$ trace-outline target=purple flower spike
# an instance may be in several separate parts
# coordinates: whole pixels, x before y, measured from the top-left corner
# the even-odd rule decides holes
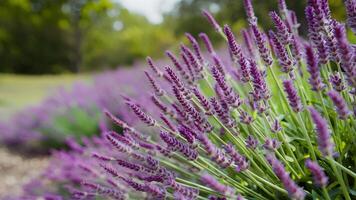
[[[126,101],[126,103],[140,119],[149,126],[155,126],[156,124],[156,120],[155,120],[150,116],[145,113],[138,105],[132,102]]]
[[[286,79],[288,80],[284,80],[283,83],[284,89],[287,95],[288,100],[289,104],[292,108],[294,112],[300,112],[302,110],[302,106],[300,98],[298,95],[297,91],[294,86],[292,80]]]
[[[273,151],[279,148],[280,144],[281,144],[278,140],[274,139],[267,138],[265,141],[264,145],[263,146],[264,148],[268,150]]]
[[[337,40],[338,53],[340,58],[341,58],[341,66],[343,70],[344,70],[347,77],[347,80],[350,86],[355,87],[356,87],[356,72],[354,51],[355,52],[348,43],[345,29],[344,25],[338,24],[340,25],[336,25],[334,31],[336,40]]]
[[[257,19],[255,15],[251,0],[244,0],[244,6],[248,20],[250,24],[257,24]]]
[[[194,94],[197,98],[204,109],[205,110],[205,114],[208,115],[212,115],[213,113],[211,105],[209,101],[199,90],[200,89],[194,88],[193,87],[193,92]]]
[[[227,144],[224,148],[227,154],[230,155],[234,162],[237,166],[236,167],[236,171],[239,172],[245,171],[249,166],[249,164],[245,157],[241,155],[236,151],[234,146],[230,144]]]
[[[251,29],[254,36],[254,39],[258,49],[260,55],[264,63],[267,67],[271,66],[273,62],[273,60],[271,56],[271,53],[267,46],[267,43],[265,35],[258,29],[257,25],[251,25]]]
[[[317,57],[314,52],[311,46],[310,45],[306,45],[305,51],[307,63],[307,69],[310,74],[309,82],[312,88],[312,90],[317,91],[318,91],[322,90],[325,86],[322,82],[321,80],[320,71],[319,69]]]
[[[291,40],[291,35],[290,31],[284,22],[278,15],[276,12],[273,11],[269,13],[269,14],[273,21],[276,29],[277,30],[277,34],[279,39],[283,45],[287,45],[290,44]]]
[[[231,54],[237,58],[241,56],[241,48],[239,44],[237,43],[234,35],[231,29],[228,25],[225,25],[224,28],[224,32],[227,38],[229,47]]]
[[[285,48],[278,38],[277,37],[274,32],[270,30],[269,33],[269,35],[277,57],[282,68],[281,69],[282,72],[287,73],[291,72],[293,69],[294,63],[289,56]]]
[[[340,95],[339,93],[334,90],[332,90],[328,92],[328,95],[333,102],[339,117],[341,119],[346,120],[349,115],[351,111],[349,110],[345,101]]]
[[[277,133],[282,130],[282,128],[279,121],[276,119],[275,119],[272,125],[271,130],[273,133]]]
[[[162,77],[163,76],[163,72],[159,70],[153,62],[152,58],[151,57],[147,57],[146,60],[148,64],[152,70],[158,77]]]
[[[243,37],[244,44],[250,57],[251,58],[255,59],[256,57],[255,49],[254,48],[253,44],[251,40],[251,36],[249,32],[249,30],[243,29],[242,31],[241,29],[241,34]]]
[[[356,1],[354,0],[346,0],[345,3],[347,14],[347,24],[351,29],[354,33],[355,35],[356,33]]]
[[[331,74],[329,80],[332,83],[333,89],[339,92],[340,92],[346,89],[346,88],[342,79],[339,74],[340,73],[334,73],[336,74]]]
[[[308,23],[308,29],[309,33],[308,34],[309,38],[318,51],[318,55],[319,61],[321,64],[326,64],[329,58],[325,40],[323,38],[319,29],[320,29],[318,24],[315,19],[314,14],[315,11],[313,7],[311,6],[307,6],[305,10],[305,13],[306,19]]]
[[[208,36],[206,36],[208,35],[204,33],[200,33],[199,36],[202,40],[204,43],[207,50],[210,54],[215,54],[215,52],[211,42]]]
[[[162,131],[161,131],[160,135],[161,139],[165,142],[170,150],[174,151],[178,151],[183,154],[186,158],[190,160],[194,160],[197,159],[198,155],[198,152],[190,147],[186,144],[180,141],[166,132]]]
[[[227,195],[232,193],[233,191],[233,189],[229,187],[222,184],[213,177],[208,174],[203,174],[200,179],[202,183],[203,183],[214,190],[224,195]]]
[[[222,32],[222,30],[220,26],[215,19],[211,13],[206,10],[203,10],[202,13],[213,27],[216,30],[214,31],[221,32]]]
[[[330,136],[330,132],[328,128],[328,125],[325,119],[323,118],[322,117],[319,112],[312,107],[310,107],[308,108],[312,119],[315,125],[317,135],[318,145],[320,151],[323,155],[324,156],[332,156],[333,154],[333,144],[332,144]]]
[[[249,135],[246,140],[246,146],[251,149],[256,149],[257,145],[258,145],[258,141],[251,135]]]
[[[171,52],[170,51],[166,51],[166,55],[170,58],[175,67],[180,74],[185,80],[189,81],[189,77],[190,78],[187,72],[185,71],[175,55]]]
[[[186,36],[190,42],[192,46],[195,53],[195,55],[199,61],[201,63],[199,64],[204,64],[204,60],[201,53],[200,47],[198,43],[194,37],[189,33],[185,33]]]
[[[259,70],[257,65],[256,62],[251,59],[250,58],[249,64],[250,62],[250,74],[252,78],[253,88],[254,92],[253,90],[254,101],[258,101],[262,99],[267,100],[271,97],[270,92],[267,86],[267,84],[263,73]]]
[[[145,74],[149,81],[151,85],[154,90],[155,94],[158,96],[163,96],[164,94],[163,88],[162,90],[161,88],[146,70],[145,73]]]
[[[280,180],[284,186],[284,187],[288,192],[290,198],[296,200],[304,200],[306,194],[305,193],[302,188],[298,187],[298,185],[290,178],[289,173],[287,173],[282,163],[272,154],[267,154],[266,158],[272,167],[273,170],[276,175]]]
[[[323,170],[318,164],[317,162],[314,162],[309,159],[307,161],[306,159],[305,165],[311,172],[312,173],[315,185],[319,186],[320,187],[326,187],[328,182],[328,178],[325,174]]]

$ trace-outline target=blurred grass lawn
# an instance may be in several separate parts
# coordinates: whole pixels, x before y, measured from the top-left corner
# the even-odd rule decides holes
[[[77,75],[73,74],[55,75],[46,75],[32,76],[20,75],[4,74],[0,74],[0,120],[6,119],[16,112],[26,107],[35,105],[41,102],[45,98],[49,95],[54,93],[59,87],[63,87],[68,88],[75,82],[80,81],[89,81],[92,75],[85,74]]]

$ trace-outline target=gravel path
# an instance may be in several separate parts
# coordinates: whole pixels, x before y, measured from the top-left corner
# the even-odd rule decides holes
[[[0,147],[0,200],[5,196],[17,195],[21,194],[21,186],[26,183],[33,178],[39,175],[42,170],[47,166],[49,158],[47,157],[34,157],[30,158],[22,156],[23,155],[14,154],[10,152],[4,147]]]

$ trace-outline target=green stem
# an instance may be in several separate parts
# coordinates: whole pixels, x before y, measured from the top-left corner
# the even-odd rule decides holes
[[[332,168],[339,183],[341,187],[341,189],[344,195],[346,200],[351,200],[350,195],[349,197],[349,193],[342,176],[340,172],[336,167],[335,162],[332,157],[329,157],[327,158]]]
[[[298,115],[299,124],[301,124],[303,130],[302,132],[304,136],[307,141],[309,151],[311,154],[312,160],[316,161],[316,155],[314,151],[313,144],[312,146],[311,140],[308,133],[304,123],[303,122],[300,112],[298,112],[297,117]]]

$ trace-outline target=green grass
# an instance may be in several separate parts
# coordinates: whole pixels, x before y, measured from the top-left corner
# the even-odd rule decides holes
[[[74,75],[70,74],[62,75],[53,75],[31,76],[22,75],[0,74],[0,119],[5,119],[12,115],[13,113],[22,109],[29,106],[35,105],[42,101],[47,96],[54,93],[58,87],[62,87],[69,88],[74,82],[79,81],[89,81],[91,77],[90,75]]]

